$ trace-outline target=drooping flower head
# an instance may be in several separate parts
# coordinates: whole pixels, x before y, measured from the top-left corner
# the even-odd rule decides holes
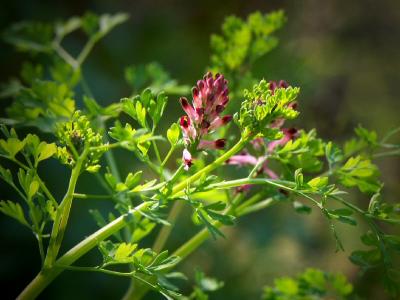
[[[192,90],[192,104],[190,104],[187,98],[181,96],[180,102],[186,114],[180,118],[180,123],[186,148],[183,154],[183,161],[186,171],[192,164],[192,157],[190,153],[187,149],[189,146],[192,150],[203,149],[222,149],[225,145],[225,139],[209,140],[204,139],[205,136],[232,120],[232,115],[221,115],[229,101],[227,82],[223,75],[217,73],[214,77],[209,71],[202,79],[198,81],[196,86]]]

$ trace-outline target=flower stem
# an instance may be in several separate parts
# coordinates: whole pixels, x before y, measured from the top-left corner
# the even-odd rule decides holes
[[[171,225],[169,226],[163,226],[160,231],[156,239],[152,248],[154,252],[160,252],[163,248],[172,230],[172,227],[176,224],[173,224],[183,208],[185,202],[181,201],[175,201],[168,216],[167,221]]]
[[[244,139],[242,138],[230,149],[218,158],[216,160],[187,179],[176,185],[173,189],[173,194],[177,193],[185,189],[187,186],[201,178],[204,174],[207,174],[216,168],[221,165],[232,156],[239,152],[241,150],[242,150],[246,143],[247,143],[248,139]]]
[[[75,189],[77,181],[81,172],[82,166],[89,152],[87,148],[82,154],[77,161],[75,166],[72,171],[70,180],[67,191],[61,203],[57,209],[56,217],[53,226],[47,253],[44,263],[44,268],[50,268],[53,264],[56,259],[58,253],[62,242],[68,220],[70,211],[72,204],[73,196]]]
[[[250,137],[242,138],[231,148],[212,163],[208,165],[187,179],[178,184],[174,187],[172,191],[172,195],[176,194],[184,190],[187,186],[201,178],[205,174],[207,174],[216,168],[221,165],[228,159],[232,156],[241,151],[248,141],[249,141]],[[172,230],[173,225],[170,218],[171,214],[172,214],[174,218],[177,216],[183,204],[178,201],[172,209],[168,218],[172,225],[167,228],[163,227],[160,232],[158,236],[154,245],[157,249],[161,249],[164,245],[168,238]],[[147,287],[139,284],[137,289],[134,288],[135,283],[134,279],[131,284],[123,298],[124,300],[128,300],[139,299],[143,296],[146,291]],[[207,239],[208,235],[208,230],[202,235],[207,234],[206,236],[201,238]]]
[[[101,241],[107,238],[124,227],[126,224],[126,219],[131,217],[132,214],[137,217],[139,216],[139,211],[144,210],[153,203],[150,202],[145,202],[132,209],[126,214],[122,215],[86,238],[62,256],[55,262],[51,268],[43,269],[22,292],[17,299],[34,299],[65,269],[58,266],[69,266],[97,245]]]
[[[59,248],[61,240],[59,238],[55,239],[55,236],[63,235],[66,226],[53,226],[52,236],[53,240],[49,246],[50,254],[48,258],[46,257],[48,267],[43,269],[23,291],[18,297],[18,299],[35,299],[64,269],[55,265],[70,265],[97,245],[101,241],[105,239],[121,229],[126,225],[125,218],[132,214],[138,217],[139,211],[144,210],[152,204],[152,202],[145,202],[135,208],[130,210],[130,212],[121,216],[103,227],[82,241],[57,260],[55,261]],[[210,172],[225,162],[229,158],[241,150],[249,139],[242,139],[230,149],[212,163],[177,185],[173,189],[173,194],[177,193],[183,190],[187,185],[196,181],[204,175]],[[83,161],[83,154],[78,161],[72,173],[68,190],[63,200],[58,209],[62,212],[56,221],[65,225],[69,212],[77,179],[79,175]],[[132,292],[129,298],[133,297]]]
[[[164,167],[167,162],[174,151],[175,150],[175,146],[171,146],[171,147],[168,152],[161,164],[161,167]]]

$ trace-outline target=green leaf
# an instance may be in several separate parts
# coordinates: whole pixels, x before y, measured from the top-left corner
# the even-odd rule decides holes
[[[281,291],[286,295],[290,296],[294,296],[298,294],[299,290],[299,286],[298,282],[291,278],[287,277],[283,277],[274,280],[274,283],[277,289]]]
[[[285,300],[294,299],[298,300],[325,299],[353,299],[351,295],[354,287],[350,284],[345,276],[339,273],[322,272],[321,270],[309,268],[304,272],[292,278],[288,277],[282,277],[274,280],[274,286],[272,287],[268,286],[264,288],[263,300]]]
[[[21,151],[24,147],[25,145],[25,141],[23,140],[21,141],[17,138],[8,138],[7,141],[6,141],[2,139],[0,141],[0,146],[4,152],[8,154],[11,158],[14,158],[17,153]]]
[[[38,147],[37,152],[38,150],[39,154],[37,161],[39,162],[43,160],[47,159],[51,157],[57,152],[57,148],[55,144],[54,143],[48,144],[45,142],[41,142]]]
[[[210,222],[204,214],[202,210],[198,209],[200,210],[196,210],[196,213],[200,220],[206,227],[210,233],[213,238],[213,239],[217,239],[217,236],[224,237],[225,237],[223,233],[215,226]]]
[[[179,126],[175,123],[173,123],[169,129],[167,131],[167,136],[168,140],[170,143],[172,147],[176,146],[176,145],[179,140],[180,135],[181,131],[180,130],[180,126]]]
[[[277,44],[277,39],[271,35],[282,26],[285,21],[285,17],[282,10],[263,15],[259,11],[248,16],[247,20],[242,20],[234,16],[230,16],[226,18],[222,26],[222,35],[211,35],[211,47],[212,51],[211,60],[214,69],[224,73],[228,73],[241,70],[240,68],[245,62],[252,63],[257,59],[272,50]]]
[[[30,228],[29,224],[25,218],[23,210],[20,204],[10,201],[2,201],[4,200],[0,201],[0,211],[6,215],[15,219],[21,223],[22,224]]]
[[[377,133],[374,131],[370,131],[364,128],[360,125],[355,129],[355,132],[357,135],[359,137],[368,144],[372,146],[377,146],[378,144]]]
[[[368,159],[364,159],[360,156],[355,157],[350,157],[347,161],[337,172],[339,176],[339,181],[345,186],[350,187],[357,186],[361,192],[368,193],[375,193],[379,191],[381,184],[379,181],[379,175],[378,168]]]
[[[322,188],[327,186],[328,182],[328,177],[316,177],[307,182],[308,185],[313,189],[318,190],[322,189]]]
[[[133,251],[137,248],[137,244],[121,243],[116,250],[114,254],[114,260],[119,261],[117,262],[122,262],[130,259],[130,257]]]
[[[147,183],[140,185],[137,186],[130,191],[134,193],[139,192],[146,191],[150,191],[157,181],[156,179],[152,180],[147,182]]]
[[[139,171],[134,174],[130,173],[128,174],[125,180],[125,184],[128,189],[132,189],[136,186],[137,186],[140,181],[142,177],[142,171]]]
[[[145,107],[143,107],[142,103],[139,101],[137,101],[135,107],[136,112],[137,120],[139,123],[143,128],[147,128],[146,117],[146,111]]]
[[[202,291],[207,292],[212,292],[217,290],[223,287],[225,282],[219,281],[217,279],[205,276],[203,272],[196,270],[195,277],[196,283],[197,285]]]
[[[3,37],[5,41],[15,46],[18,50],[22,51],[43,52],[49,52],[51,48],[51,43],[53,36],[53,27],[49,24],[37,22],[20,22],[15,24],[14,24],[5,31]]]
[[[400,251],[400,236],[394,235],[384,235],[383,238],[386,243],[392,248],[398,251]]]
[[[381,254],[377,249],[373,249],[373,250],[366,251],[362,251],[360,250],[352,252],[350,256],[350,260],[355,264],[365,268],[369,268],[374,266],[378,264],[381,258]]]
[[[39,182],[35,180],[30,183],[28,197],[31,198],[36,194],[39,188]]]
[[[303,178],[302,169],[300,168],[295,171],[295,173],[294,178],[295,176],[296,189],[301,189],[303,186]]]
[[[131,241],[134,243],[139,241],[152,232],[152,231],[155,227],[156,223],[152,222],[149,220],[145,218],[143,218],[140,222],[135,228],[132,235]]]
[[[3,168],[0,164],[0,178],[4,180],[7,183],[11,185],[13,185],[13,179],[11,171],[8,169]]]
[[[186,85],[179,85],[175,79],[171,79],[170,75],[166,71],[158,62],[152,62],[145,65],[141,64],[136,66],[130,66],[125,69],[125,78],[128,83],[131,87],[135,93],[147,87],[154,93],[156,94],[163,91],[168,94],[173,94],[182,95],[190,93],[190,87]]]
[[[356,220],[348,216],[350,214],[351,216],[352,212],[346,209],[339,209],[337,210],[328,210],[328,214],[330,218],[340,221],[340,222],[355,226],[357,224]]]
[[[223,224],[226,225],[233,225],[235,224],[234,219],[235,221],[235,217],[231,215],[228,215],[217,213],[211,210],[206,210],[207,214],[214,220],[218,221]]]
[[[300,202],[296,201],[294,201],[293,204],[295,210],[299,213],[310,214],[312,210],[311,207],[307,206]]]

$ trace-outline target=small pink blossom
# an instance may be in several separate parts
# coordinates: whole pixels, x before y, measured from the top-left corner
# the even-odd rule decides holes
[[[298,133],[297,129],[293,128],[283,128],[282,131],[284,135],[281,139],[274,141],[270,142],[268,145],[268,151],[271,152],[278,146],[283,146],[288,142],[296,137],[297,137]]]
[[[186,149],[183,150],[183,155],[182,159],[184,164],[184,168],[186,171],[189,170],[189,169],[192,165],[192,157],[190,152]]]
[[[241,154],[232,156],[231,158],[226,161],[227,164],[234,165],[244,166],[245,165],[251,165],[256,166],[260,161],[264,159],[264,157],[257,158],[254,156],[246,152],[242,152]],[[278,175],[270,169],[267,165],[267,161],[265,161],[262,166],[260,172],[267,174],[270,178],[274,179],[278,179]]]
[[[274,93],[274,91],[278,88],[287,88],[289,86],[287,82],[283,80],[280,80],[278,84],[276,81],[270,81],[269,84],[269,88],[271,91],[273,95]]]
[[[199,149],[223,149],[225,145],[226,142],[225,139],[218,139],[214,141],[202,140],[200,140],[200,142],[198,146]]]
[[[258,161],[258,159],[254,156],[246,152],[242,152],[241,154],[235,155],[230,158],[226,161],[227,164],[234,165],[256,165]]]

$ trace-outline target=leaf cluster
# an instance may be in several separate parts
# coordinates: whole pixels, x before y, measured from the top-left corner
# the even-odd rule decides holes
[[[294,277],[283,277],[275,279],[273,286],[265,286],[262,299],[267,300],[282,300],[286,299],[297,300],[326,299],[356,299],[352,293],[353,291],[353,286],[349,283],[347,279],[343,274],[326,272],[316,269],[309,268],[302,273],[297,275]]]
[[[279,129],[268,127],[274,120],[281,119],[294,119],[299,113],[288,105],[296,100],[300,90],[299,88],[290,87],[286,88],[278,88],[273,91],[269,88],[270,83],[265,80],[261,80],[258,84],[255,84],[251,90],[244,90],[244,94],[245,100],[242,102],[239,113],[235,115],[235,120],[243,132],[249,133],[254,136],[260,136],[265,137],[271,140],[281,138],[282,135]]]

